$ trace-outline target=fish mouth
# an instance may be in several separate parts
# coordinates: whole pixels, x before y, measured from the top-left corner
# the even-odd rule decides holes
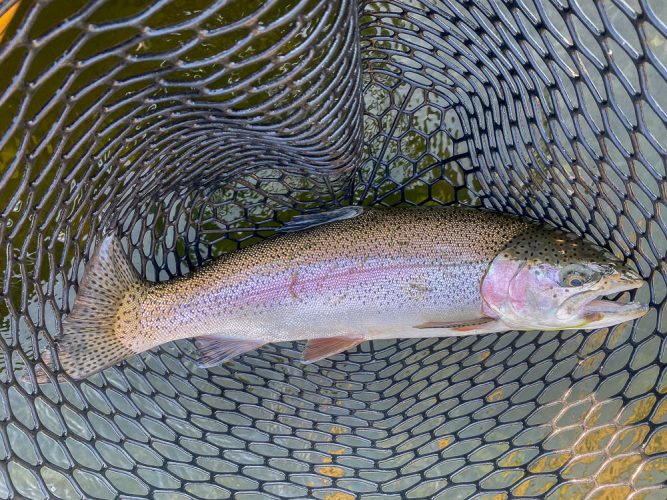
[[[594,299],[584,306],[582,310],[586,316],[594,314],[618,314],[630,314],[641,313],[640,316],[648,312],[648,306],[635,301],[624,303],[612,300],[598,299]]]
[[[643,285],[644,281],[640,279],[622,279],[611,291],[596,296],[582,306],[580,316],[584,317],[585,323],[580,327],[588,329],[610,326],[639,318],[646,314],[650,310],[648,306],[636,301],[623,302],[620,300],[612,300],[603,298],[604,296],[616,294],[637,289]]]

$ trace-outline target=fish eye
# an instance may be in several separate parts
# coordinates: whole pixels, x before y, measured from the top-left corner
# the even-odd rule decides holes
[[[584,278],[583,276],[573,275],[569,275],[565,280],[565,284],[570,287],[576,287],[581,286],[585,283]]]
[[[584,266],[576,265],[570,265],[561,270],[559,274],[559,285],[566,287],[579,287],[596,280],[596,275],[599,280],[599,274],[592,270]]]

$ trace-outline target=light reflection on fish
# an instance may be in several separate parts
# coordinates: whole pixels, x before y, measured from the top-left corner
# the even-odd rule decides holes
[[[173,340],[195,337],[202,366],[212,366],[272,342],[308,340],[303,355],[305,361],[315,361],[373,339],[438,337],[522,330],[595,329],[642,317],[647,306],[599,299],[604,295],[635,289],[644,284],[641,278],[605,250],[569,234],[514,217],[460,208],[396,208],[392,209],[347,207],[317,217],[301,217],[291,227],[298,229],[224,256],[185,277],[158,284],[143,281],[126,258],[118,241],[112,235],[103,239],[89,264],[72,311],[63,322],[63,333],[57,344],[61,365],[72,378],[81,379],[134,355]]]

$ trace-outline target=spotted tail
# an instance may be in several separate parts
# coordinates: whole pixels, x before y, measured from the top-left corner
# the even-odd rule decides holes
[[[63,322],[62,335],[57,341],[58,359],[65,372],[75,379],[85,378],[108,367],[112,366],[133,355],[135,351],[128,347],[127,341],[139,333],[139,298],[146,285],[126,257],[119,242],[112,234],[104,238],[88,264],[84,277],[78,291],[73,309]]]

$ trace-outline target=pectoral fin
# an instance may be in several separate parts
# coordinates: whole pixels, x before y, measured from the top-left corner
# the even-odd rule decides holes
[[[317,361],[352,348],[363,342],[365,339],[359,337],[339,336],[331,337],[309,340],[302,354],[303,362],[312,362]]]
[[[197,363],[201,368],[207,368],[222,364],[222,363],[247,352],[255,350],[262,346],[265,342],[261,341],[227,337],[214,335],[208,336],[200,336],[195,338],[194,341],[199,359]]]
[[[486,326],[495,321],[495,318],[483,317],[465,321],[430,321],[414,326],[414,328],[420,329],[443,328],[459,332],[468,332]]]

